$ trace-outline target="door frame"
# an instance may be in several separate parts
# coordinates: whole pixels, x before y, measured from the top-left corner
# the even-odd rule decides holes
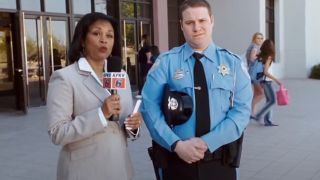
[[[44,17],[44,22],[43,22],[46,27],[44,28],[46,29],[45,31],[47,35],[50,30],[51,30],[49,26],[49,28],[47,28],[47,22],[60,21],[64,21],[66,22],[65,27],[66,37],[65,42],[66,40],[66,66],[68,63],[68,58],[69,40],[69,22],[68,17],[64,17],[58,16],[60,17],[53,16],[49,16],[47,15],[42,17]],[[53,44],[50,43],[52,43],[51,40],[52,37],[46,36],[45,41],[43,42],[48,43],[49,41],[50,45],[49,46],[45,45],[46,48],[45,53],[47,53],[46,56],[48,58],[45,58],[47,64],[46,69],[47,74],[45,75],[48,77],[46,83],[47,85],[49,82],[49,81],[51,74],[52,66],[50,70],[50,63],[54,63],[52,62],[53,54]],[[50,54],[49,52],[50,49]]]
[[[126,60],[127,56],[126,47],[126,38],[124,33],[126,29],[125,28],[125,23],[128,24],[130,24],[129,23],[134,25],[134,29],[135,49],[136,50],[135,55],[136,60],[135,63],[135,68],[136,68],[134,76],[135,80],[135,84],[132,85],[140,86],[143,80],[141,79],[140,74],[140,68],[138,60],[138,52],[141,47],[140,45],[142,37],[143,34],[147,32],[143,32],[143,26],[145,25],[149,25],[149,30],[148,34],[150,38],[151,43],[152,45],[153,39],[153,31],[152,24],[150,21],[146,20],[136,19],[128,18],[124,18],[120,20],[121,27],[120,25],[121,31],[122,32],[123,30],[123,34],[120,35],[123,37],[122,46],[123,49],[122,54],[124,60]],[[126,69],[127,71],[127,64],[128,63],[124,62]]]
[[[5,104],[2,104],[1,108],[8,109],[13,109],[17,106],[17,102],[16,100],[17,98],[15,85],[16,81],[15,82],[16,77],[15,74],[16,74],[14,69],[15,67],[15,62],[16,56],[13,52],[17,49],[14,43],[14,39],[17,39],[14,37],[15,33],[15,28],[14,13],[12,13],[0,12],[2,13],[4,18],[1,18],[0,22],[0,26],[1,32],[4,32],[3,36],[6,44],[6,49],[2,49],[7,52],[6,53],[7,59],[7,66],[6,70],[1,73],[6,73],[8,76],[12,85],[13,86],[8,89],[3,89],[0,93],[1,99],[4,98],[6,99],[6,96],[11,97],[13,98],[14,105],[12,102],[8,103],[4,103],[4,101],[0,102]],[[5,100],[6,101],[12,101],[12,98]]]
[[[35,20],[36,22],[36,28],[37,34],[40,33],[37,36],[37,50],[40,56],[40,61],[42,65],[40,68],[41,73],[43,76],[43,81],[39,76],[39,80],[42,85],[43,83],[43,88],[40,89],[40,93],[39,95],[42,103],[45,104],[47,88],[47,84],[48,78],[46,74],[47,74],[47,64],[46,59],[48,59],[48,57],[46,51],[46,46],[44,43],[46,39],[47,38],[43,35],[46,34],[46,29],[44,26],[44,16],[40,15],[26,14],[22,11],[22,27],[23,47],[23,51],[24,59],[23,63],[25,68],[25,78],[27,97],[27,107],[31,107],[30,90],[29,77],[29,73],[27,52],[27,48],[26,43],[27,43],[26,30],[26,20]],[[39,26],[37,25],[38,21],[40,22]]]
[[[30,89],[28,78],[28,69],[26,39],[26,34],[25,19],[32,19],[38,21],[39,19],[40,27],[36,27],[39,34],[40,42],[38,45],[39,51],[41,54],[41,60],[43,73],[43,79],[39,81],[43,84],[43,90],[39,93],[43,93],[40,98],[42,99],[41,103],[46,104],[47,91],[50,78],[51,74],[50,73],[50,63],[51,59],[50,55],[53,55],[49,52],[51,44],[47,44],[50,42],[50,38],[48,35],[48,31],[50,31],[49,27],[47,27],[47,22],[52,21],[66,21],[65,33],[66,31],[66,52],[68,51],[69,35],[69,22],[68,17],[56,16],[49,15],[33,14],[25,14],[24,12],[20,12],[19,17],[20,26],[21,44],[22,48],[21,49],[21,57],[23,69],[23,77],[24,95],[26,103],[24,105],[25,113],[30,106],[31,108],[30,100],[29,87]],[[67,56],[66,59],[67,61]]]
[[[135,45],[134,43],[135,57],[135,68],[136,68],[134,77],[136,82],[138,82],[138,73],[137,75],[138,68],[137,70],[138,66],[137,54],[138,50],[137,41],[138,41],[137,34],[138,31],[136,23],[134,20],[130,20],[124,19],[122,20],[121,21],[121,27],[123,31],[123,34],[120,35],[123,37],[123,42],[122,47],[123,52],[122,52],[124,63],[123,61],[123,66],[124,64],[126,72],[128,69],[127,65],[128,67],[127,58],[128,58],[127,53],[127,45],[126,28],[126,24],[132,24],[134,29],[133,29],[134,31],[133,36],[134,34],[134,39]]]

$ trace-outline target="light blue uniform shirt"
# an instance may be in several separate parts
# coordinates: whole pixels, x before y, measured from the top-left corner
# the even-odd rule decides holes
[[[208,87],[208,91],[210,110],[210,131],[201,137],[207,144],[210,152],[213,152],[221,146],[238,139],[248,124],[251,110],[252,92],[250,79],[245,68],[241,67],[241,60],[235,55],[224,49],[218,47],[212,43],[201,53],[205,56],[201,60],[204,68]],[[194,50],[186,43],[160,55],[151,69],[148,74],[142,93],[143,102],[142,107],[142,115],[152,137],[157,143],[169,150],[172,144],[178,140],[186,140],[195,137],[195,109],[187,122],[183,124],[176,126],[172,129],[166,124],[161,108],[164,86],[167,82],[171,90],[188,93],[193,99],[193,104],[195,107],[194,82],[194,77],[193,72],[195,60],[193,56]]]

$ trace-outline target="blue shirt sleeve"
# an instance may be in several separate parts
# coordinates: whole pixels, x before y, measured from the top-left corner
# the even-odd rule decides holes
[[[168,74],[167,76],[168,70],[168,66],[167,62],[170,60],[165,56],[163,56],[158,58],[153,66],[150,71],[148,75],[142,91],[142,105],[141,110],[144,120],[152,138],[154,140],[163,147],[171,151],[171,145],[176,141],[180,139],[172,130],[167,124],[164,118],[164,116],[161,110],[161,106],[164,87],[168,80]]]

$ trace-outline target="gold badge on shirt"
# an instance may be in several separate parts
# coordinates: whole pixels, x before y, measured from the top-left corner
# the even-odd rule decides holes
[[[230,70],[228,66],[224,64],[220,64],[222,65],[218,66],[218,71],[219,69],[218,73],[220,73],[224,76],[230,74]]]
[[[183,78],[184,76],[184,71],[182,69],[178,69],[175,71],[174,78],[176,80],[178,80]]]

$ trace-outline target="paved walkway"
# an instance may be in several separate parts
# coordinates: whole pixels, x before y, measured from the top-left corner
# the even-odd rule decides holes
[[[320,81],[314,80],[296,79],[294,80],[285,80],[284,82],[289,91],[291,98],[290,105],[285,107],[276,107],[274,113],[274,118],[279,127],[267,127],[261,126],[255,122],[251,122],[245,134],[243,154],[240,170],[240,180],[320,180],[320,111],[319,107],[320,97]],[[31,108],[27,116],[17,112],[0,113],[0,180],[55,180],[57,159],[59,150],[59,147],[50,143],[46,130],[47,124],[43,111],[45,107]],[[129,143],[129,148],[134,164],[136,175],[134,180],[154,180],[153,169],[146,150],[151,141],[148,132],[143,126],[141,138],[136,141]]]

